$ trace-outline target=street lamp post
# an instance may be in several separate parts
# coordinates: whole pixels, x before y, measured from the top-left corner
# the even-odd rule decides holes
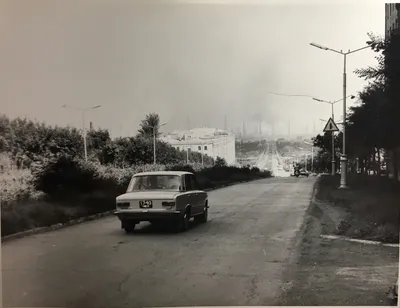
[[[307,160],[308,156],[309,155],[305,154],[305,171],[307,171]]]
[[[312,149],[311,147],[311,172],[313,172],[314,166],[314,144],[312,143],[306,142],[304,141],[305,144],[310,145],[311,145]],[[306,161],[307,159],[307,153],[306,155]]]
[[[85,122],[85,115],[87,111],[92,111],[90,110],[96,109],[101,107],[101,105],[97,105],[89,108],[72,108],[74,109],[82,112],[82,128],[83,132],[84,150],[84,157],[86,162],[88,160],[87,155],[87,140]],[[71,108],[66,104],[61,107],[65,108]]]
[[[310,43],[311,46],[327,51],[331,51],[343,55],[344,59],[343,74],[343,140],[342,155],[340,160],[341,162],[341,173],[340,188],[347,188],[347,167],[346,142],[346,114],[347,110],[346,103],[346,90],[347,84],[346,65],[347,55],[357,52],[370,47],[371,46],[366,46],[353,50],[348,50],[348,52],[339,51],[334,49],[329,48],[315,43]]]
[[[155,166],[156,163],[156,129],[158,129],[163,126],[167,124],[168,123],[163,123],[163,124],[155,126],[150,126],[153,130],[153,156],[154,160],[153,162]]]
[[[311,161],[311,172],[314,172],[314,147],[312,144],[312,152],[311,156],[312,154]]]
[[[204,143],[202,142],[200,142],[201,146],[201,160],[202,168],[204,168],[204,151],[203,153],[204,147]]]
[[[331,134],[332,152],[332,169],[331,173],[333,177],[336,173],[336,164],[334,139],[334,131],[332,131]],[[315,98],[312,99],[314,100],[330,104],[331,106],[332,120],[334,120],[334,105],[339,102],[343,100],[343,99],[338,100],[333,102],[323,100]],[[355,96],[351,95],[350,95],[346,97],[349,98],[355,98]]]

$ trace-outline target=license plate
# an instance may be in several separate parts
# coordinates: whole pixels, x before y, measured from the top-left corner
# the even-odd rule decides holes
[[[141,208],[152,208],[152,201],[150,200],[145,200],[143,201],[139,201],[139,204]]]

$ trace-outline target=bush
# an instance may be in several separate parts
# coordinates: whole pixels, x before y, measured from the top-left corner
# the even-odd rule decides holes
[[[195,174],[196,172],[192,166],[188,165],[171,165],[166,167],[166,170],[171,171],[182,171],[191,172]]]
[[[29,169],[23,168],[18,168],[15,162],[11,159],[9,155],[4,154],[0,154],[0,176],[1,198],[1,205],[2,209],[5,209],[11,207],[15,204],[24,200],[30,200],[28,199],[36,200],[41,198],[41,194],[35,190],[32,182],[34,177]]]
[[[20,179],[29,179],[15,187],[14,192],[29,191],[26,198],[7,197],[11,200],[17,200],[10,206],[2,208],[2,233],[6,235],[38,227],[48,226],[53,224],[64,223],[71,219],[106,211],[114,209],[116,196],[125,192],[132,175],[139,172],[164,170],[192,172],[196,174],[200,189],[214,188],[219,186],[238,181],[244,181],[271,176],[269,172],[261,172],[256,168],[242,168],[223,166],[215,166],[201,169],[201,164],[188,165],[182,164],[163,166],[165,165],[142,165],[126,168],[120,168],[109,165],[105,166],[97,162],[86,162],[81,159],[67,156],[58,156],[36,162],[33,167],[33,174],[28,170],[18,170],[22,173]],[[33,198],[34,194],[39,195],[38,190],[45,192],[46,198]],[[11,163],[3,158],[2,162],[3,170],[6,162]]]
[[[220,167],[227,166],[226,160],[220,157],[217,157],[217,158],[215,162],[215,166]]]
[[[164,165],[142,165],[126,168],[120,168],[109,165],[105,166],[95,162],[86,162],[80,159],[74,159],[70,157],[62,156],[49,160],[35,170],[35,177],[34,184],[36,189],[42,191],[50,196],[54,198],[64,198],[80,194],[89,194],[98,191],[104,191],[108,193],[118,194],[123,192],[126,189],[133,174],[141,172],[165,170]]]
[[[78,160],[65,156],[61,156],[57,158],[50,160],[39,169],[36,170],[34,184],[36,189],[44,192],[49,195],[57,195],[64,196],[73,193],[75,194],[80,192],[87,193],[95,189],[96,170],[89,165],[83,164]]]

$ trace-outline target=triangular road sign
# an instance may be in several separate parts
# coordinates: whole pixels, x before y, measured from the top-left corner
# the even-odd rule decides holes
[[[325,126],[325,127],[323,131],[326,132],[332,132],[339,131],[339,130],[337,126],[332,118],[330,118]]]

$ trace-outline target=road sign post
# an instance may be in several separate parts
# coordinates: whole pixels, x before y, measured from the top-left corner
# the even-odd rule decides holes
[[[332,173],[331,171],[332,176],[334,176],[336,172],[335,165],[335,153],[334,136],[334,132],[339,130],[336,124],[332,118],[330,118],[326,124],[324,130],[322,131],[327,132],[331,132],[332,144]]]

